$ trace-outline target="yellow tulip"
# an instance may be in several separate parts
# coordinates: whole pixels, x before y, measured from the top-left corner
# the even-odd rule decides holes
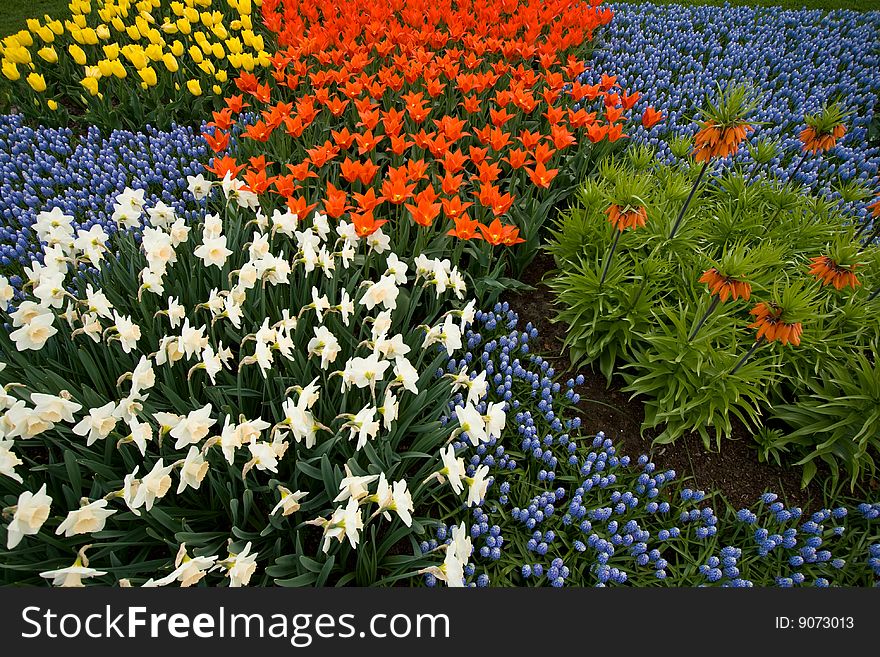
[[[212,47],[211,43],[205,40],[199,46],[205,56],[211,56],[212,52]]]
[[[200,14],[201,23],[207,27],[211,27],[215,21],[214,15],[209,12],[205,11]]]
[[[213,75],[216,70],[215,66],[213,64],[210,60],[204,60],[198,65],[201,70],[208,75]]]
[[[111,35],[109,28],[106,24],[100,24],[95,30],[96,34],[98,38],[105,41],[109,39]]]
[[[199,96],[203,93],[199,81],[195,79],[189,79],[186,84],[188,91],[194,96]]]
[[[179,40],[175,40],[171,45],[170,49],[173,54],[177,57],[181,57],[185,51],[183,43]]]
[[[271,61],[271,57],[269,53],[264,50],[259,53],[257,57],[257,61],[258,65],[262,67],[266,67],[270,65]]]
[[[224,83],[228,80],[228,75],[226,70],[221,69],[216,72],[215,77],[219,82]]]
[[[236,37],[225,40],[225,42],[228,50],[230,53],[239,54],[243,51],[242,45],[240,40]]]
[[[223,59],[225,56],[225,52],[221,43],[214,43],[211,47],[212,55],[217,59]]]
[[[241,59],[242,55],[239,53],[234,53],[230,52],[227,56],[227,60],[232,67],[237,69],[241,67]]]
[[[172,11],[176,16],[183,16],[184,7],[182,2],[173,2],[169,5]]]
[[[243,53],[241,56],[241,67],[246,71],[251,72],[256,67],[256,63],[253,57],[250,53]]]
[[[52,32],[57,36],[61,36],[64,32],[64,26],[60,20],[55,20],[46,24]]]
[[[57,53],[54,48],[50,47],[44,47],[39,50],[37,54],[44,60],[49,63],[56,63],[58,59]]]
[[[15,63],[12,61],[7,59],[3,59],[0,67],[4,76],[8,79],[12,81],[16,81],[20,78],[20,74]]]
[[[157,83],[157,76],[156,71],[150,66],[138,71],[138,73],[142,79],[145,84],[149,87],[154,87]]]
[[[250,0],[239,0],[238,5],[238,10],[240,14],[245,15],[249,15],[252,11],[251,4]]]
[[[33,45],[33,40],[32,36],[30,32],[26,30],[22,30],[16,34],[17,39],[20,45],[24,47],[29,47]]]
[[[87,23],[86,16],[82,14],[76,14],[72,16],[73,20],[73,24],[81,29],[86,27]]]
[[[189,21],[185,18],[179,18],[176,22],[179,31],[183,34],[187,35],[191,33],[192,29]]]
[[[192,37],[195,42],[200,45],[204,44],[207,40],[205,33],[200,30],[193,32]]]
[[[212,86],[212,90],[215,95],[220,96],[222,93],[222,86],[216,84]]]
[[[56,111],[58,108],[58,103],[53,99],[48,99],[47,104],[48,108],[52,111]]]
[[[157,44],[151,44],[145,48],[145,53],[148,58],[152,61],[156,62],[161,60],[163,55],[161,46]]]
[[[114,60],[118,58],[120,52],[120,48],[118,43],[112,43],[103,46],[103,50],[107,59]]]
[[[127,57],[132,64],[137,70],[141,70],[147,66],[147,60],[145,55],[142,49],[131,49],[128,54]]]
[[[86,77],[79,83],[93,96],[98,95],[98,87],[99,83],[97,78],[91,77]]]
[[[188,49],[188,53],[193,62],[199,64],[203,59],[202,51],[196,46],[194,45]]]
[[[112,72],[114,76],[118,78],[123,79],[127,77],[127,72],[124,66],[120,60],[117,59],[112,61]]]
[[[135,24],[140,34],[144,35],[148,33],[151,28],[149,23],[142,15],[138,15],[135,20]]]
[[[167,22],[162,24],[160,28],[163,33],[170,34],[176,34],[178,31],[176,24],[172,22]]]
[[[68,51],[73,59],[77,65],[82,66],[86,65],[86,55],[82,48],[75,44],[69,44]]]
[[[199,13],[196,9],[191,7],[187,7],[184,11],[184,17],[191,23],[198,23],[200,19]]]
[[[46,84],[44,79],[42,75],[33,72],[28,75],[27,80],[28,83],[34,91],[38,93],[42,93],[46,88]]]
[[[47,26],[41,26],[36,32],[42,41],[46,43],[51,43],[55,41],[55,36],[51,29]]]
[[[113,75],[113,70],[112,61],[108,59],[102,59],[97,62],[97,66],[100,72],[103,77],[109,77]]]
[[[41,25],[39,20],[32,18],[28,18],[26,21],[27,29],[32,32],[35,33],[40,29]]]
[[[253,29],[253,25],[250,16],[242,16],[241,21],[242,29],[246,29],[251,30]]]
[[[136,41],[140,40],[141,36],[139,31],[136,26],[132,25],[128,25],[125,30],[127,35],[132,41]]]
[[[122,19],[118,16],[115,16],[110,22],[113,28],[118,32],[126,32],[126,26]]]
[[[229,35],[227,29],[220,23],[216,23],[211,29],[213,33],[217,38],[222,40],[226,39]]]
[[[262,35],[254,35],[251,45],[252,49],[256,51],[262,51],[264,48],[264,41]]]
[[[95,30],[91,28],[84,28],[81,32],[82,42],[86,45],[94,45],[98,43],[98,36]]]
[[[162,58],[162,60],[166,68],[169,72],[174,73],[179,70],[179,65],[176,59],[173,54],[169,53],[165,53]]]
[[[5,57],[17,64],[30,64],[32,60],[30,53],[27,49],[20,46],[13,48],[8,48],[4,53]]]

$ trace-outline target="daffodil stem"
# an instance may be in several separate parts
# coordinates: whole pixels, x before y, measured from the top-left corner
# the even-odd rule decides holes
[[[704,162],[685,202],[681,209],[670,234],[669,239],[674,238],[680,226],[686,211],[689,206],[698,187],[708,167],[709,161]]]
[[[621,235],[622,231],[615,229],[615,236],[609,253],[606,259],[600,279],[599,286],[601,287],[605,280],[612,260]]]
[[[731,370],[730,375],[734,375],[750,358],[754,354],[757,349],[763,342],[763,338],[758,338],[750,348],[743,356],[733,369]]]
[[[702,326],[709,317],[716,309],[720,301],[720,295],[714,295],[712,302],[693,330],[688,338],[688,342],[691,342],[695,337]]]

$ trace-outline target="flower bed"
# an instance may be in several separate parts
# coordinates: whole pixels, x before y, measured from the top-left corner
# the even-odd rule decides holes
[[[817,159],[804,164],[795,179],[808,185],[818,181],[826,191],[836,178],[867,182],[877,174],[880,161],[876,114],[880,92],[880,54],[871,46],[880,27],[880,13],[875,12],[780,10],[776,8],[693,6],[614,3],[615,19],[593,56],[595,64],[586,78],[595,82],[602,74],[617,75],[620,82],[644,92],[635,109],[639,111],[650,105],[661,109],[668,119],[654,128],[633,130],[634,140],[656,147],[660,158],[667,163],[674,159],[668,142],[673,135],[694,134],[693,111],[728,82],[753,82],[762,95],[754,120],[763,122],[755,136],[779,139],[782,151],[765,172],[783,180],[793,171],[799,146],[797,138],[805,114],[815,112],[823,102],[839,99],[853,114],[850,134],[833,151],[833,157],[823,162]],[[736,156],[740,162],[751,163],[747,150]],[[865,209],[857,207],[852,210],[862,217]]]

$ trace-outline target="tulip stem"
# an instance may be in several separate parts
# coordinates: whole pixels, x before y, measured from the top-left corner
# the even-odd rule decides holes
[[[743,356],[734,368],[731,370],[730,375],[734,375],[748,360],[755,352],[759,346],[763,343],[763,337],[757,339],[747,352]]]
[[[696,179],[684,204],[681,209],[670,234],[669,239],[673,239],[676,233],[677,233],[686,211],[689,206],[696,191],[708,167],[709,162],[707,161],[703,163],[703,164]]]
[[[599,284],[599,288],[603,285],[610,267],[611,262],[620,238],[622,231],[615,229],[615,236],[609,253],[606,259],[600,279]]]
[[[712,302],[693,330],[688,338],[688,342],[691,342],[705,322],[716,309],[720,301],[720,296],[714,295]]]

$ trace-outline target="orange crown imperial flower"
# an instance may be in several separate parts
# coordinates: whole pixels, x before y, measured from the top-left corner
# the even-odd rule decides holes
[[[867,206],[867,209],[869,209],[873,218],[877,218],[880,217],[880,196]]]
[[[811,259],[810,272],[816,279],[822,281],[823,287],[831,283],[838,291],[848,286],[854,289],[860,284],[853,270],[858,266],[854,265],[848,267],[840,265],[829,256],[818,256]]]
[[[612,204],[605,212],[608,216],[608,221],[622,232],[628,228],[635,228],[646,226],[647,216],[647,212],[645,206],[636,206],[638,207],[627,206],[623,208],[616,204]]]
[[[808,152],[815,153],[827,151],[835,146],[837,141],[843,137],[846,133],[846,126],[841,123],[833,127],[831,131],[827,133],[823,133],[819,131],[813,126],[809,126],[802,130],[799,137],[803,145],[802,148],[804,152]]]
[[[717,295],[723,304],[730,296],[735,300],[741,297],[745,300],[749,300],[751,295],[751,285],[747,282],[738,280],[737,278],[720,274],[717,269],[713,267],[705,271],[699,279],[699,282],[707,284],[712,295]]]
[[[704,123],[694,138],[695,145],[693,155],[696,162],[707,162],[713,158],[722,158],[736,153],[749,132],[755,129],[746,122],[722,125],[709,121]]]
[[[756,339],[763,338],[770,342],[778,341],[783,345],[790,343],[795,346],[799,346],[802,333],[802,326],[801,322],[789,323],[782,320],[783,309],[775,303],[769,302],[759,302],[749,312],[757,318],[748,328],[758,328]]]

